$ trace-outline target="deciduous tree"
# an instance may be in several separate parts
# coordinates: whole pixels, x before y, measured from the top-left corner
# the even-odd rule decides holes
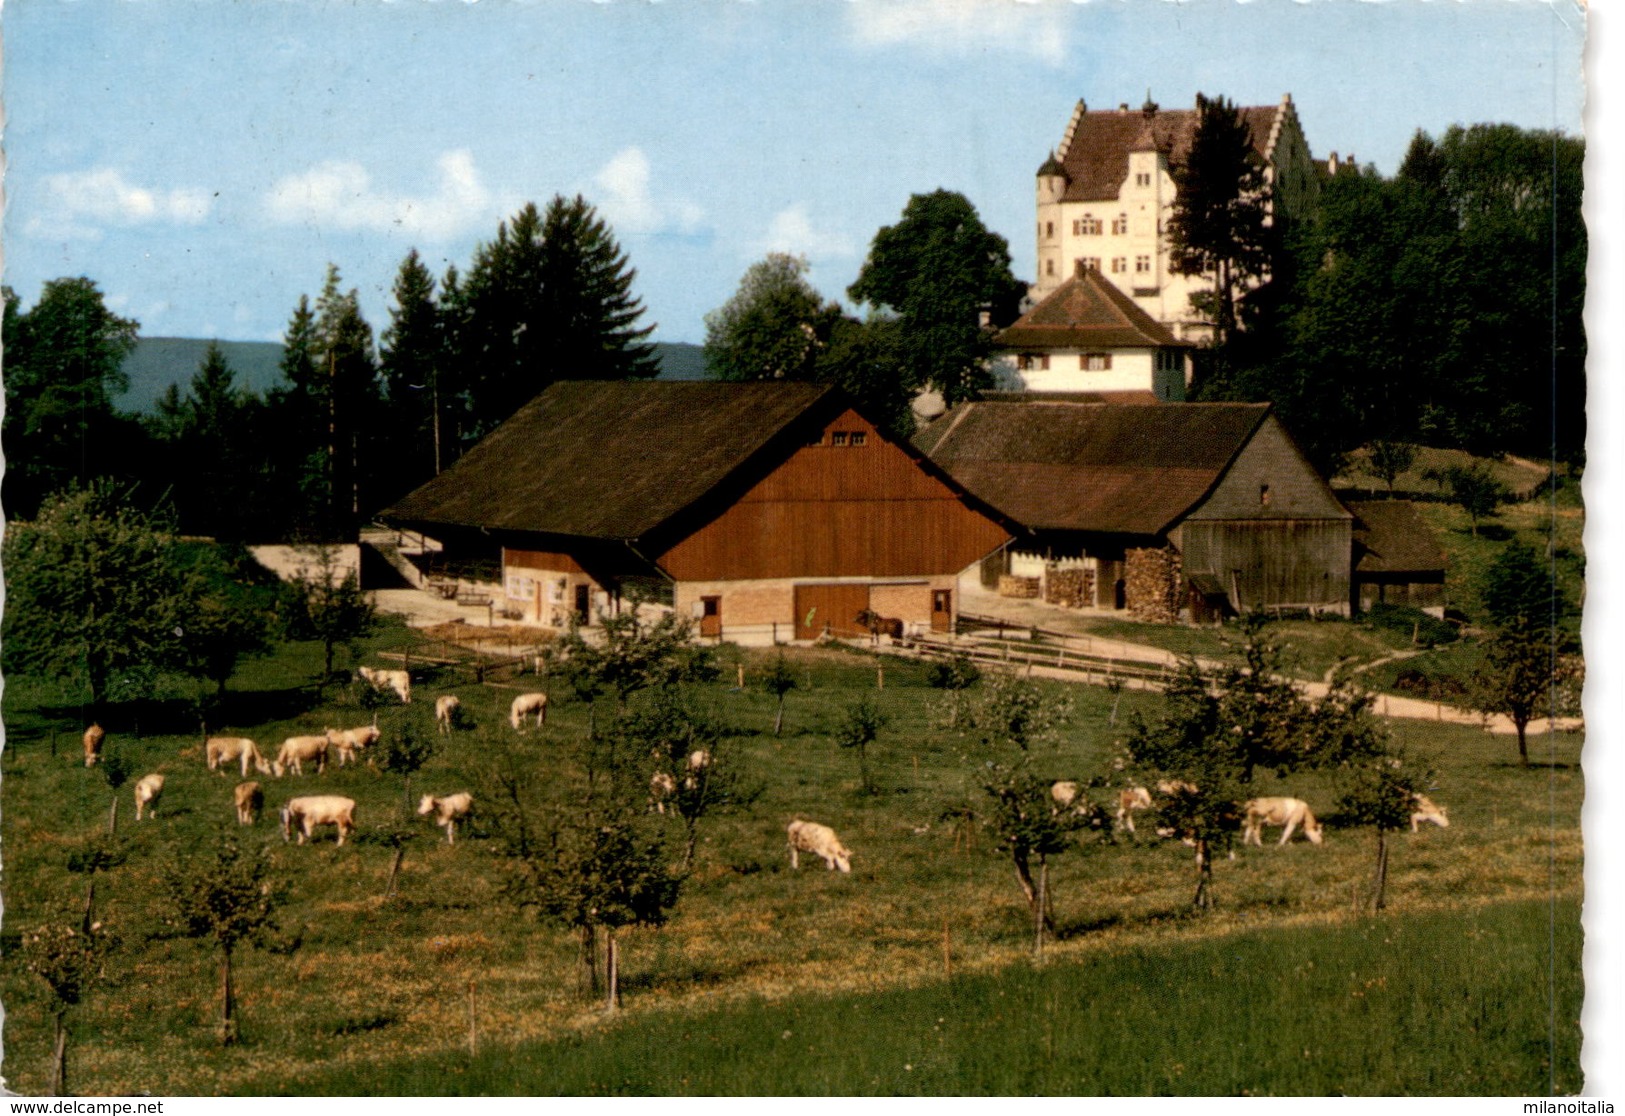
[[[186,596],[172,554],[172,524],[163,517],[132,507],[126,492],[103,480],[49,497],[34,522],[9,526],[4,545],[7,593],[3,650],[8,668],[85,681],[89,688],[92,711],[100,713],[114,683],[124,674],[145,674],[177,663]]]
[[[888,310],[902,326],[896,340],[905,353],[903,363],[911,378],[905,389],[928,385],[936,388],[950,404],[974,397],[993,384],[990,368],[991,329],[1013,321],[1026,288],[1011,274],[1009,246],[1004,238],[986,228],[973,205],[960,193],[941,190],[910,197],[899,222],[878,231],[857,279],[847,290],[852,300]]]
[[[736,292],[726,303],[706,315],[705,359],[710,374],[719,379],[733,381],[818,379],[820,360],[840,311],[837,305],[827,303],[805,278],[809,266],[805,258],[774,251],[747,269]]]
[[[242,943],[266,944],[275,930],[274,914],[280,902],[262,848],[243,849],[234,838],[223,838],[213,853],[174,863],[165,871],[169,897],[168,921],[183,937],[212,939],[220,955],[220,1013],[219,1034],[222,1044],[233,1044],[238,1038],[232,969],[233,954]]]

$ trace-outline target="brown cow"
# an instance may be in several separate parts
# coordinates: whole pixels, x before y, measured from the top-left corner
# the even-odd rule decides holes
[[[85,731],[83,735],[84,763],[87,768],[93,766],[98,762],[106,731],[97,723],[92,723]]]

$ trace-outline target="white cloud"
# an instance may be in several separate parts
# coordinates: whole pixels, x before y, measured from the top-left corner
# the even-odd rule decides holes
[[[138,185],[127,180],[121,171],[107,166],[84,171],[53,174],[44,178],[44,201],[25,226],[28,232],[70,239],[98,239],[107,225],[127,226],[159,223],[196,226],[206,219],[214,202],[208,191],[187,186],[166,190]]]
[[[833,257],[850,257],[857,254],[857,247],[850,238],[839,233],[819,230],[815,228],[804,204],[794,203],[779,212],[770,220],[766,234],[757,244],[755,255],[770,252],[784,252],[807,257],[811,260]]]
[[[701,208],[683,199],[657,200],[651,187],[652,173],[649,158],[639,147],[631,146],[615,154],[594,177],[596,188],[595,206],[619,234],[665,232],[696,232],[703,222],[704,214]]]
[[[368,169],[355,162],[330,161],[277,182],[266,202],[266,213],[277,223],[314,225],[341,230],[399,231],[433,240],[450,238],[488,220],[493,209],[491,196],[483,184],[471,152],[457,149],[438,158],[439,180],[434,193],[418,197],[375,190]]]
[[[993,48],[1030,55],[1055,66],[1064,62],[1067,44],[1066,23],[1071,5],[1060,0],[849,0],[847,6],[848,26],[859,44],[879,47],[911,42],[938,52],[961,55]]]

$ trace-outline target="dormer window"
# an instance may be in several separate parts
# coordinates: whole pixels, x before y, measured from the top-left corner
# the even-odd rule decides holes
[[[831,432],[831,445],[836,447],[845,446],[847,443],[848,436],[847,432],[841,431]]]

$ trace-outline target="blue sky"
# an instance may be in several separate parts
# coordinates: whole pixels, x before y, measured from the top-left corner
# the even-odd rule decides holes
[[[1391,174],[1414,132],[1488,120],[1581,132],[1583,14],[1570,0],[1192,0],[1043,1],[732,0],[320,3],[296,0],[184,3],[161,0],[10,0],[4,5],[7,191],[5,279],[29,305],[49,277],[88,274],[149,335],[276,339],[301,293],[316,293],[330,260],[356,288],[376,331],[387,325],[390,283],[408,248],[417,247],[435,271],[467,261],[521,203],[580,191],[610,220],[639,274],[636,287],[661,340],[703,341],[703,315],[731,295],[745,266],[774,248],[808,256],[814,282],[830,297],[844,294],[876,229],[896,220],[909,195],[942,187],[964,192],[1011,245],[1018,275],[1032,277],[1033,175],[1080,97],[1099,108],[1151,97],[1166,107],[1189,107],[1197,90],[1263,105],[1292,93],[1315,156],[1349,152]]]

